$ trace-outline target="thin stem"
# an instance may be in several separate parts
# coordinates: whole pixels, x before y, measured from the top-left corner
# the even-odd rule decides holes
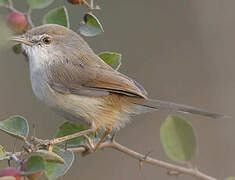
[[[97,4],[94,8],[94,0],[90,0],[90,3],[89,3],[85,0],[83,0],[82,3],[86,6],[87,6],[90,11],[92,12],[94,10],[100,10],[100,8]]]
[[[91,5],[85,0],[83,0],[83,4],[88,7],[88,8],[91,12],[93,9]]]
[[[49,141],[49,144],[54,144],[52,145],[57,144],[58,144],[58,143],[66,141],[80,136],[89,134],[94,132],[94,129],[92,128],[90,129],[89,129],[82,131],[69,135],[54,139]]]
[[[86,151],[86,148],[84,147],[77,147],[73,148],[69,148],[67,149],[75,153],[81,153]],[[102,143],[101,147],[103,145]]]
[[[12,7],[13,7],[13,3],[12,0],[8,0],[8,5]]]
[[[94,1],[92,0],[90,0],[90,5],[93,10],[94,8]]]
[[[8,5],[4,6],[7,8],[11,11],[13,11],[20,12],[14,8],[12,0],[8,0]]]
[[[34,25],[31,18],[32,9],[30,7],[27,12],[27,20],[31,28],[35,27],[34,26]]]

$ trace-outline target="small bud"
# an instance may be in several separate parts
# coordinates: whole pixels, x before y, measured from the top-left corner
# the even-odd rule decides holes
[[[20,171],[15,168],[14,168],[8,167],[10,168],[6,168],[1,171],[0,176],[0,177],[11,176],[15,177],[15,180],[20,180],[21,177],[20,172]]]
[[[27,23],[25,15],[23,13],[14,11],[15,12],[11,12],[8,16],[7,19],[7,23],[10,27],[11,28],[17,33],[20,34],[22,34],[27,27],[28,26]]]
[[[84,0],[66,0],[72,4],[83,4],[84,2]]]

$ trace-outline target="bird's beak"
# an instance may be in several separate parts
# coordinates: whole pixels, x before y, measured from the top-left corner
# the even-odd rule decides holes
[[[11,41],[15,41],[26,45],[31,46],[33,45],[33,43],[29,41],[22,36],[14,36],[10,38]]]

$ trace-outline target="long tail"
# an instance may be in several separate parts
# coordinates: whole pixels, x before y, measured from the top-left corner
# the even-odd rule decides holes
[[[217,113],[209,112],[205,110],[198,108],[186,105],[178,104],[170,102],[157,100],[148,99],[144,101],[137,104],[143,107],[143,109],[148,110],[146,111],[153,110],[164,109],[174,111],[185,113],[195,114],[203,116],[205,116],[217,119],[224,118],[230,118],[232,117],[221,114]]]

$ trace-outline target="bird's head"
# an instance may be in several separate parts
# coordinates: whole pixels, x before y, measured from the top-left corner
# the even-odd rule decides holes
[[[53,57],[51,58],[46,58],[49,59],[57,59],[54,57],[61,57],[66,55],[66,57],[73,54],[74,53],[78,53],[83,49],[88,47],[88,46],[84,40],[76,33],[69,29],[63,26],[54,24],[48,24],[44,25],[33,28],[24,34],[19,36],[11,37],[11,40],[21,43],[23,49],[29,57],[30,58],[36,56],[42,58],[49,57]]]

